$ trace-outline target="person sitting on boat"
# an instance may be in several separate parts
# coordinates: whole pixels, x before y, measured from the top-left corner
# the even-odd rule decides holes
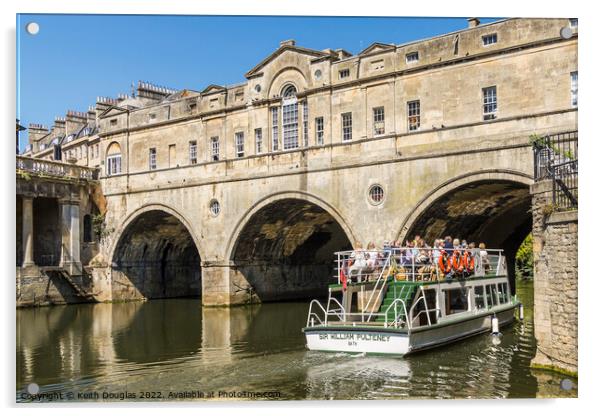
[[[354,250],[349,257],[349,261],[352,262],[349,268],[348,272],[349,280],[355,275],[357,276],[357,282],[361,282],[362,278],[362,274],[364,270],[367,266],[367,253],[363,249],[361,242],[356,242]]]
[[[452,236],[446,236],[444,239],[443,247],[450,255],[453,250]]]

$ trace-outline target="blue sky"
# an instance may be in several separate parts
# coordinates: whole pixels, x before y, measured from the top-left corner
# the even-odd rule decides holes
[[[296,39],[297,45],[313,49],[342,48],[354,54],[375,42],[400,44],[468,27],[465,18],[351,17],[211,16],[75,15],[44,15],[22,14],[17,16],[17,116],[25,126],[32,122],[51,126],[55,116],[64,116],[67,110],[86,111],[89,105],[94,105],[97,96],[115,96],[120,93],[129,93],[131,84],[141,80],[173,88],[201,90],[209,84],[231,84],[245,81],[244,74],[278,47],[281,40]],[[25,25],[33,20],[40,25],[40,32],[34,36],[25,33]],[[21,148],[26,144],[26,131],[21,138]],[[482,23],[498,20],[481,18]]]

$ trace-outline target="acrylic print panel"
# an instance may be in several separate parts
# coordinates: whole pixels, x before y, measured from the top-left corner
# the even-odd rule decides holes
[[[86,15],[17,15],[16,298],[17,303],[16,402],[215,401],[577,397],[577,235],[578,113],[577,20],[566,18],[421,18]]]

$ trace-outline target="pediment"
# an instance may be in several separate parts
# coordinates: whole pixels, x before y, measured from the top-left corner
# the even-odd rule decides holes
[[[262,70],[269,64],[276,59],[285,52],[289,51],[314,58],[318,57],[322,57],[329,56],[327,53],[320,51],[300,47],[293,45],[283,45],[263,60],[257,65],[252,69],[245,74],[245,77],[249,79],[258,76],[262,74]]]
[[[368,55],[383,52],[394,51],[395,49],[395,45],[387,44],[376,42],[375,42],[359,53],[360,56]]]
[[[214,84],[212,84],[208,86],[199,94],[204,95],[208,95],[221,92],[225,92],[226,88],[223,86],[218,85]]]
[[[123,108],[115,106],[110,106],[105,110],[101,113],[99,117],[102,118],[118,115],[125,113],[127,110]]]

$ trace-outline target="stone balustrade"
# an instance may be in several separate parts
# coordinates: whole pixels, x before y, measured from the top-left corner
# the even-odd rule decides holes
[[[45,175],[70,179],[93,180],[98,179],[98,169],[81,166],[73,164],[32,158],[21,156],[16,156],[16,169],[22,171],[38,175]]]

